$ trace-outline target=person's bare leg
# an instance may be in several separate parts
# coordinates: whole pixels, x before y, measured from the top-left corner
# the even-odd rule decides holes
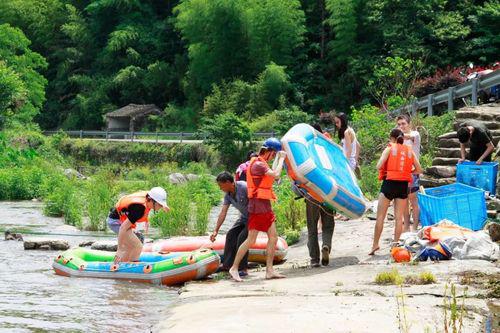
[[[131,228],[127,234],[128,238],[127,240],[129,245],[129,256],[128,261],[138,261],[140,257],[142,250],[143,246],[141,242],[134,232]]]
[[[229,273],[234,280],[238,282],[242,282],[243,281],[239,275],[238,268],[241,261],[246,253],[249,249],[256,241],[256,239],[258,235],[258,230],[253,229],[248,231],[248,236],[246,240],[242,243],[238,249],[237,253],[232,266],[229,271]]]
[[[285,276],[278,273],[274,271],[273,265],[275,249],[277,240],[278,239],[277,234],[275,223],[273,222],[267,232],[268,238],[267,248],[266,267],[266,279],[284,278]]]
[[[411,227],[411,231],[417,231],[418,226],[419,222],[419,208],[418,201],[417,192],[416,192],[409,194],[409,201],[411,205],[412,209],[412,211],[413,223]]]
[[[406,199],[395,199],[394,209],[395,211],[395,223],[394,238],[393,242],[395,243],[399,241],[400,236],[402,232],[403,224],[403,216],[405,208],[406,207],[408,207],[408,200]]]
[[[405,207],[404,206],[403,219],[403,232],[409,232],[411,229],[410,212],[409,201]]]
[[[390,200],[386,198],[384,194],[380,192],[378,199],[377,215],[377,219],[376,224],[374,230],[374,236],[372,248],[368,255],[374,255],[377,250],[379,250],[379,242],[381,234],[383,230],[383,226],[387,211],[390,204]]]
[[[127,232],[132,229],[131,228],[131,224],[128,220],[121,224],[121,225],[119,229],[117,241],[117,252],[114,261],[116,263],[121,262],[128,261],[128,252],[129,250],[127,244]]]

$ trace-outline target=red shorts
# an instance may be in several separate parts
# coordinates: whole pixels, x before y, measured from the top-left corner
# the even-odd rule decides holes
[[[264,232],[267,232],[270,227],[275,221],[275,216],[274,214],[272,211],[265,213],[249,213],[248,228],[248,230],[256,230]]]

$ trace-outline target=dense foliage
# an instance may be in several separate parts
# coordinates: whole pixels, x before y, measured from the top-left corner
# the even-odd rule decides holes
[[[0,113],[4,122],[14,117],[22,121],[34,117],[42,128],[99,129],[104,125],[103,113],[131,103],[154,103],[167,113],[155,120],[152,129],[197,130],[202,118],[230,111],[248,121],[277,110],[297,110],[312,114],[333,108],[344,112],[367,103],[384,104],[384,94],[402,93],[406,99],[415,74],[425,77],[433,75],[437,69],[462,66],[472,61],[475,65],[487,65],[497,61],[500,47],[497,22],[500,18],[500,2],[496,0],[433,0],[411,1],[387,0],[257,0],[142,0],[2,0],[0,4]],[[410,75],[393,90],[387,91],[387,82],[403,74]],[[387,57],[391,57],[397,66],[388,65]],[[390,73],[394,70],[408,69],[405,73]],[[380,74],[386,79],[380,82]],[[423,64],[417,67],[408,64]]]

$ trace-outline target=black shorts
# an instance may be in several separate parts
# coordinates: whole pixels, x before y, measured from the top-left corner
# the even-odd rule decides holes
[[[380,192],[383,193],[386,198],[390,200],[399,199],[407,199],[408,195],[408,181],[383,180],[383,181]]]

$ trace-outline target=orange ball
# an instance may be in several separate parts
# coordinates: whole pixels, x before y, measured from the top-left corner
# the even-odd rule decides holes
[[[408,262],[411,260],[411,256],[410,252],[406,249],[401,247],[395,247],[391,249],[391,255],[395,261],[396,262],[400,263],[403,262]]]

